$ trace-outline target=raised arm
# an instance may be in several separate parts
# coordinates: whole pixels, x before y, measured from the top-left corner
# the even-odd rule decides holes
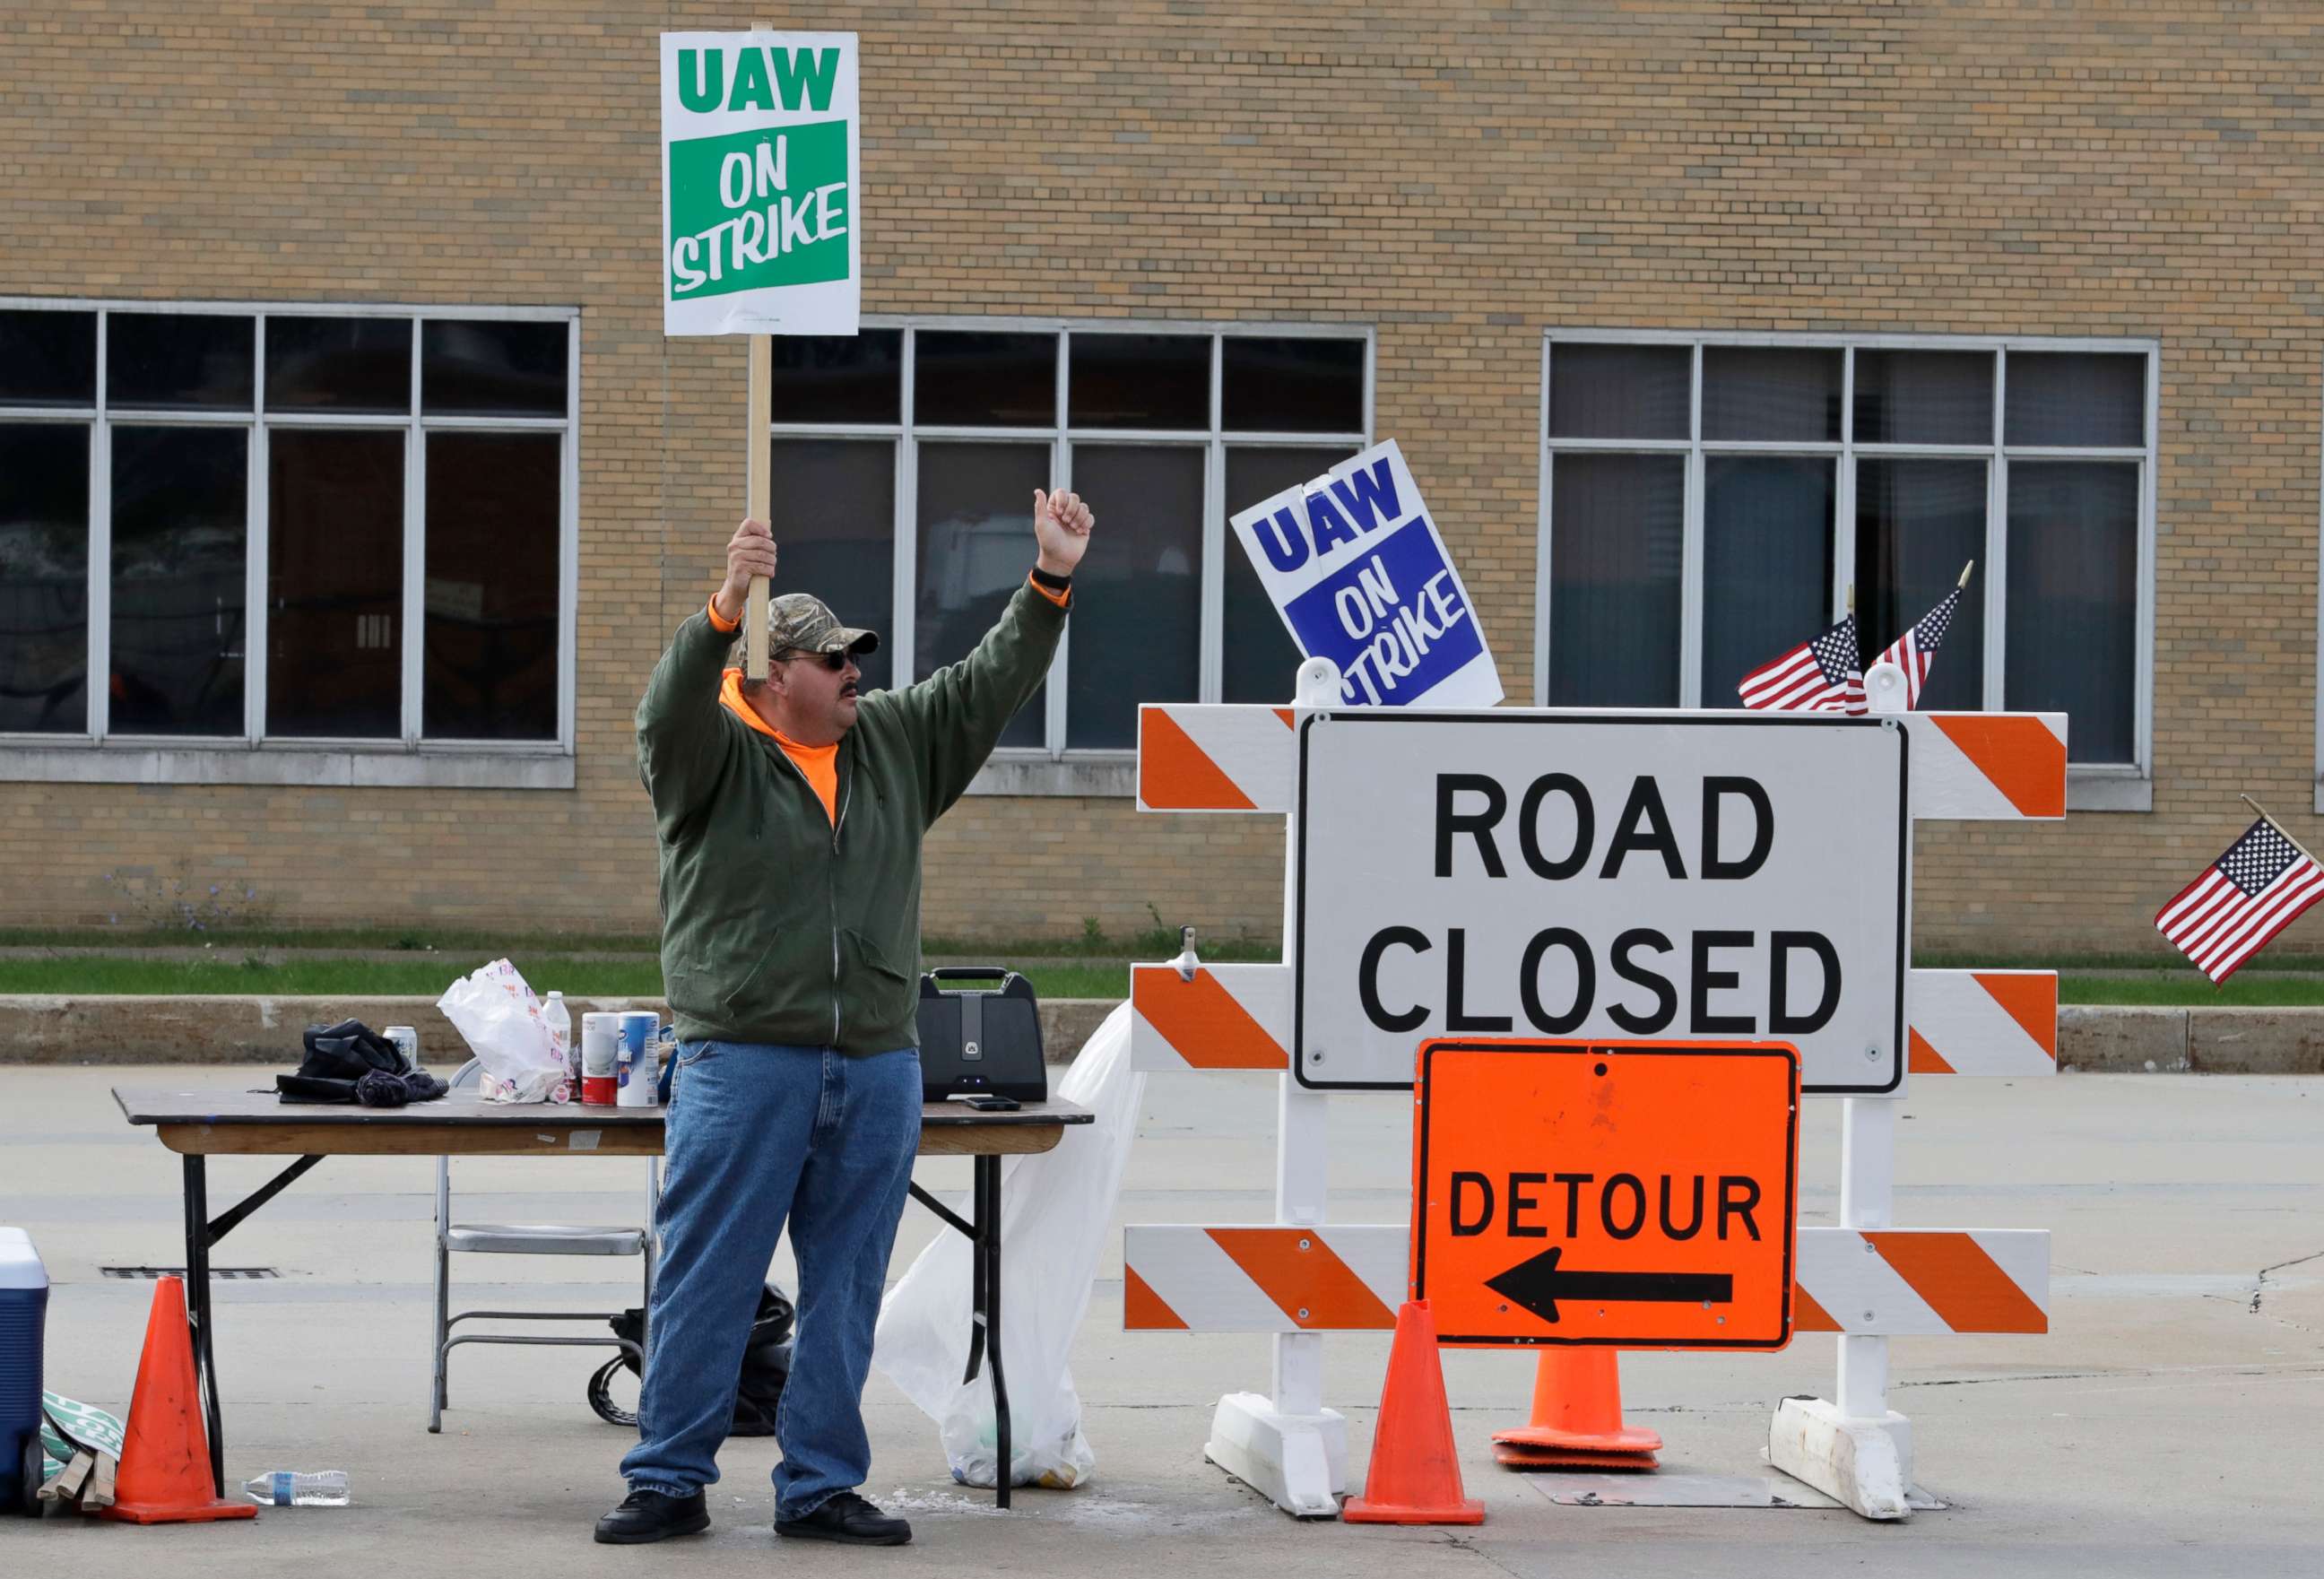
[[[753,576],[773,576],[778,554],[768,526],[755,520],[743,520],[729,541],[726,577],[706,607],[682,622],[655,669],[636,713],[640,772],[654,805],[662,836],[669,837],[711,795],[724,763],[728,727],[717,697],[720,674]]]
[[[1038,690],[1047,671],[1071,603],[1071,577],[1086,549],[1095,518],[1077,494],[1034,491],[1035,571],[1010,599],[1000,619],[968,656],[894,697],[923,769],[924,819],[931,823],[962,794],[995,746],[1009,720]]]

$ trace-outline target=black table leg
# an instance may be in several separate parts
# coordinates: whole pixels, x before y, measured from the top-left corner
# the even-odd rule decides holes
[[[996,1506],[1004,1510],[1010,1506],[1012,1453],[1010,1417],[1004,1369],[1001,1320],[1001,1159],[997,1155],[979,1154],[975,1160],[979,1235],[978,1256],[983,1266],[980,1316],[991,1364],[996,1418]]]
[[[984,1168],[987,1159],[980,1156],[973,1160],[971,1214],[973,1221],[966,1232],[972,1249],[972,1325],[970,1347],[962,1384],[973,1383],[978,1377],[983,1353],[987,1348],[988,1270],[985,1254],[986,1209],[984,1192]]]
[[[184,1283],[187,1312],[216,1495],[224,1497],[222,1421],[215,1359],[209,1251],[244,1219],[321,1161],[320,1154],[302,1157],[214,1222],[208,1215],[206,1157],[198,1152],[183,1155],[186,1253]]]
[[[215,1495],[224,1497],[222,1422],[216,1370],[208,1256],[213,1238],[207,1208],[206,1157],[197,1153],[183,1158],[186,1230],[186,1301]]]

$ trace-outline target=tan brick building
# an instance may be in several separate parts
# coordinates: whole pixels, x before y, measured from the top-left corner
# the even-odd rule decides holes
[[[931,841],[927,929],[1047,934],[1170,921],[1269,933],[1279,917],[1280,830],[1259,819],[1139,817],[1125,793],[1129,705],[1144,697],[1287,695],[1282,644],[1223,531],[1223,515],[1374,438],[1397,438],[1452,540],[1512,700],[1716,705],[1742,662],[1805,636],[1856,588],[1876,645],[1978,559],[1934,701],[2072,710],[2075,809],[2063,825],[1961,825],[1921,834],[1917,940],[1989,955],[2156,946],[2147,916],[2242,824],[2245,790],[2307,829],[2316,805],[2322,35],[2306,8],[2282,5],[1240,4],[1023,4],[784,7],[780,25],[862,32],[864,340],[791,349],[778,392],[778,536],[918,669],[950,656],[991,590],[1023,486],[1070,476],[1102,518],[1068,654],[1012,749]],[[749,7],[511,4],[99,5],[0,9],[0,924],[105,923],[140,869],[297,922],[430,920],[638,931],[653,926],[653,844],[632,753],[631,708],[670,626],[707,596],[742,494],[742,346],[659,333],[656,34],[752,24]]]

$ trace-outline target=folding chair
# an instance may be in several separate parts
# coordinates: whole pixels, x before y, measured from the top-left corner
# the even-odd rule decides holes
[[[636,1343],[618,1336],[562,1336],[484,1333],[452,1334],[456,1324],[476,1319],[560,1322],[611,1322],[619,1312],[472,1310],[451,1314],[449,1307],[450,1256],[456,1252],[642,1257],[643,1307],[650,1309],[658,1264],[658,1246],[651,1226],[659,1191],[659,1159],[648,1158],[645,1227],[613,1227],[546,1223],[456,1223],[452,1220],[449,1157],[438,1158],[435,1210],[435,1287],[432,1375],[429,1431],[439,1434],[441,1414],[448,1403],[448,1355],[456,1345],[479,1343],[564,1346],[611,1346],[625,1350],[637,1360],[641,1376],[644,1369],[643,1333]],[[472,1058],[449,1082],[455,1090],[475,1084],[481,1067]]]

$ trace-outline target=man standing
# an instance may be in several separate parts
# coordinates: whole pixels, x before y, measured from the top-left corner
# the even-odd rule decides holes
[[[920,1134],[921,1078],[916,1039],[921,844],[925,830],[962,794],[1013,716],[1043,682],[1094,518],[1074,494],[1034,494],[1035,568],[973,654],[909,688],[858,697],[855,655],[877,649],[876,633],[843,626],[822,602],[798,592],[770,600],[769,679],[753,686],[721,666],[754,576],[775,574],[777,549],[766,525],[746,519],[729,541],[724,585],[676,631],[636,714],[640,766],[658,822],[663,971],[679,1040],[667,1123],[667,1177],[658,1217],[663,1255],[651,1307],[639,1442],[622,1463],[629,1495],[595,1525],[598,1542],[643,1544],[708,1527],[704,1488],[719,1478],[714,1456],[730,1427],[741,1360],[766,1270],[787,1218],[798,1268],[798,1346],[776,1422],[783,1458],[774,1472],[777,1534],[860,1544],[903,1545],[911,1531],[858,1494],[871,1461],[861,1407],[878,1306]]]

